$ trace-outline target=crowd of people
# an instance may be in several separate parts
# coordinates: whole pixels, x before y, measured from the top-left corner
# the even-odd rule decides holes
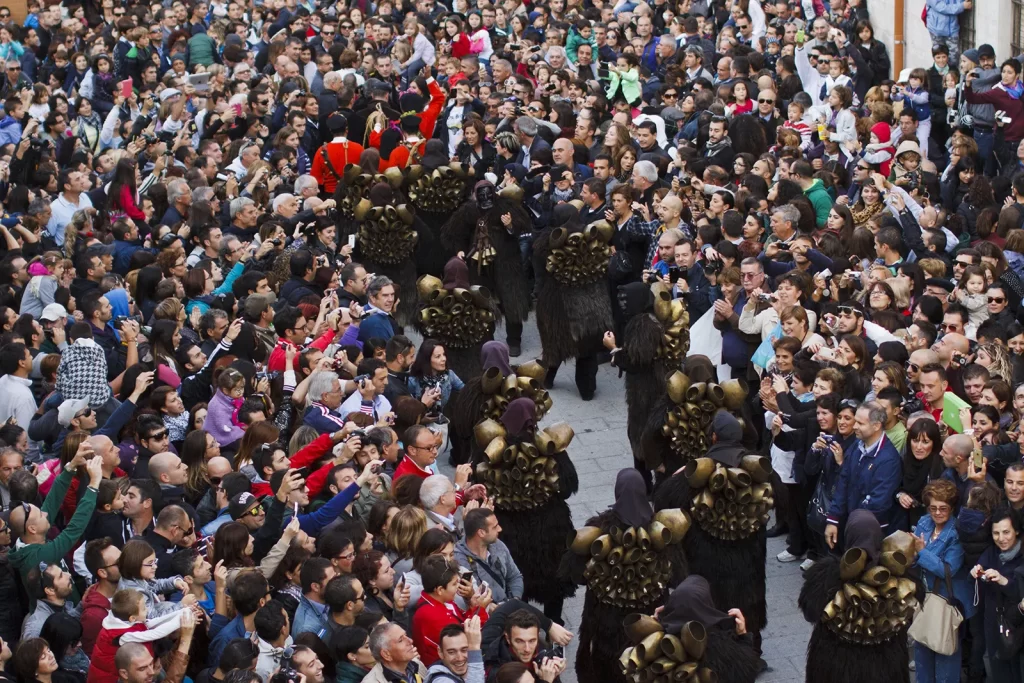
[[[873,31],[867,0],[589,0],[441,0],[72,2],[28,0],[25,18],[0,6],[0,681],[25,683],[153,683],[555,682],[570,667],[580,682],[671,680],[749,683],[764,670],[765,564],[798,563],[806,578],[799,608],[812,625],[806,680],[957,682],[1024,680],[1020,629],[1024,614],[1024,87],[1021,58],[962,43],[959,25],[973,0],[926,0],[931,57],[895,66]],[[571,360],[580,399],[593,400],[602,363],[622,376],[629,452],[614,488],[615,504],[590,520],[573,520],[567,503],[587,476],[572,465],[572,426],[543,422],[558,397],[558,367]],[[913,612],[927,594],[947,597],[964,619],[941,636]],[[531,311],[542,343],[540,358],[519,360]],[[579,586],[586,589],[582,618],[562,610]],[[786,550],[766,558],[766,538],[786,535]]]

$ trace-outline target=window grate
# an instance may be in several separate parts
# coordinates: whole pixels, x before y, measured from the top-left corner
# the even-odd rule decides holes
[[[1024,0],[1012,0],[1012,25],[1011,54],[1016,55],[1021,54],[1024,50],[1024,18]]]
[[[962,12],[960,16],[960,43],[961,53],[966,50],[976,47],[975,14],[974,9]],[[1014,6],[1014,16],[1017,17],[1022,0],[1013,0]]]

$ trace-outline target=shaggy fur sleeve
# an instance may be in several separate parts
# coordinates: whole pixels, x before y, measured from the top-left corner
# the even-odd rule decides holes
[[[563,499],[567,499],[579,491],[579,479],[577,471],[571,459],[565,450],[556,454],[555,458],[558,464],[560,492],[559,492]]]
[[[738,639],[732,634],[720,628],[708,629],[708,643],[703,661],[707,666],[717,673],[717,679],[719,683],[754,683],[758,673],[759,658],[753,646],[744,639]]]
[[[826,606],[842,586],[839,570],[839,558],[829,557],[818,562],[804,573],[804,583],[798,599],[798,605],[806,620],[812,624],[818,623]]]
[[[476,223],[479,217],[479,210],[476,202],[467,202],[458,209],[441,228],[441,241],[444,248],[454,252],[468,250],[476,227]]]
[[[660,343],[663,331],[661,325],[650,316],[646,314],[636,316],[628,322],[624,331],[624,338],[622,352],[625,358],[620,360],[619,367],[628,372],[632,372],[638,369],[652,365]]]

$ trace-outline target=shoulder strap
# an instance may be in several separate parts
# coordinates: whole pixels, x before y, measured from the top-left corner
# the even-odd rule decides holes
[[[340,180],[341,176],[336,170],[326,150],[327,144],[325,143],[320,149],[320,153],[323,159],[329,170],[336,180]]]

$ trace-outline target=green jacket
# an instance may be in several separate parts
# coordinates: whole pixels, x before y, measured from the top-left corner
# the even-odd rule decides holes
[[[348,662],[344,662],[337,665],[336,683],[360,683],[367,675],[368,671],[354,664]]]
[[[814,208],[817,226],[822,229],[826,224],[829,213],[833,204],[832,200],[820,179],[813,179],[811,186],[803,192],[811,202]]]
[[[96,504],[96,490],[87,488],[81,498],[74,514],[66,528],[54,539],[41,544],[23,545],[12,550],[9,555],[10,563],[19,571],[23,582],[27,585],[27,574],[33,568],[37,568],[41,562],[49,564],[62,563],[63,557],[69,553],[82,536],[93,514]],[[40,509],[52,520],[57,516],[74,476],[65,469],[57,478]],[[72,601],[77,604],[81,599],[78,591],[73,585]],[[31,599],[30,609],[34,609],[35,600]]]

